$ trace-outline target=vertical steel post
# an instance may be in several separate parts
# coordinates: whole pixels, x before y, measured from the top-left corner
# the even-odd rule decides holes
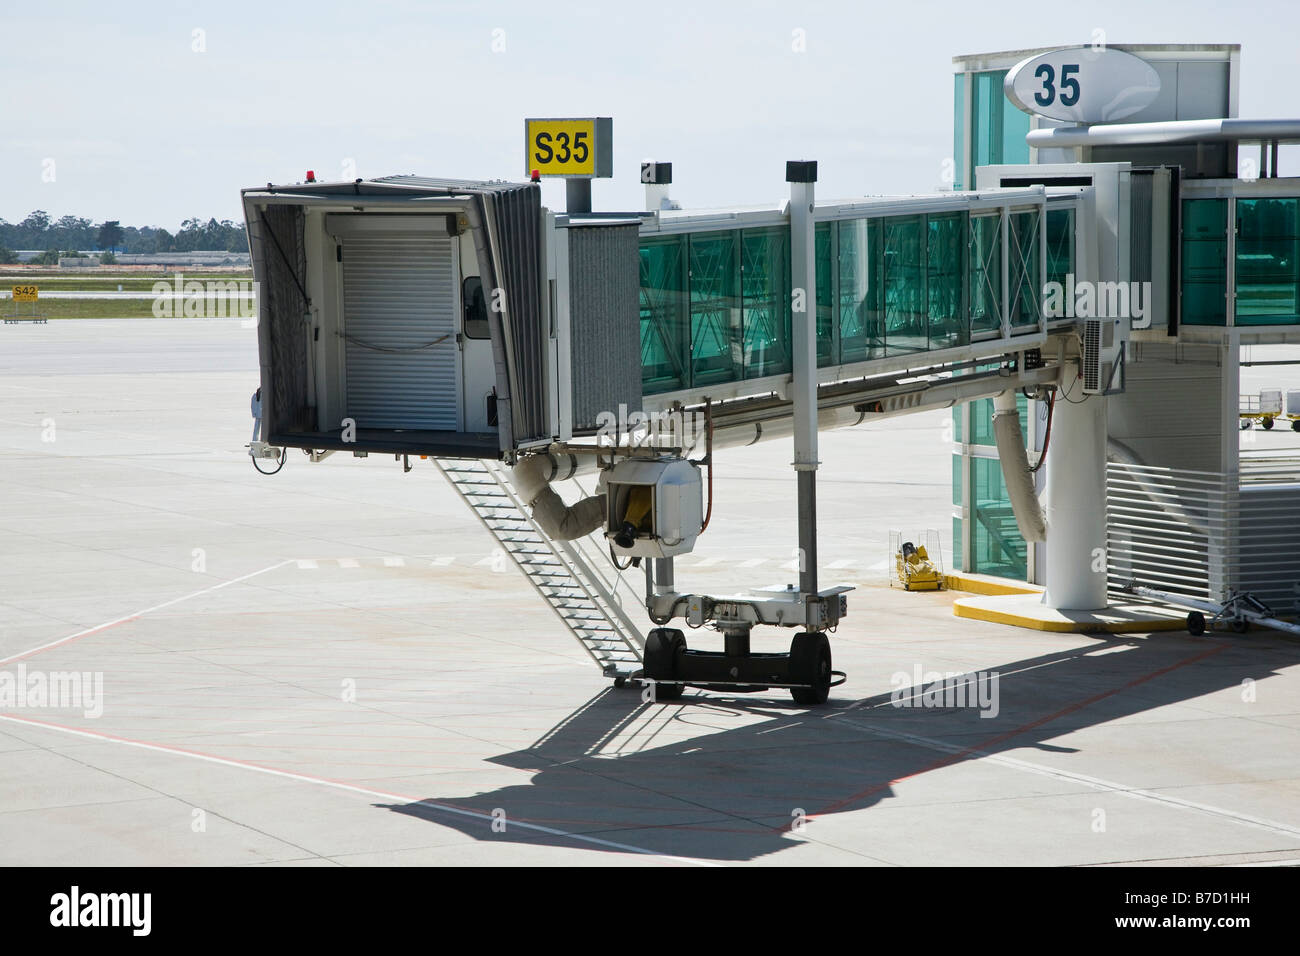
[[[566,212],[570,214],[581,213],[590,213],[592,209],[591,188],[591,178],[568,178],[566,182]]]
[[[790,219],[792,282],[792,383],[794,438],[794,468],[797,474],[800,590],[808,609],[806,623],[809,629],[819,629],[821,619],[813,600],[818,591],[817,568],[816,470],[818,466],[815,232],[813,210],[817,165],[816,161],[790,161],[786,167],[786,178],[790,186]]]

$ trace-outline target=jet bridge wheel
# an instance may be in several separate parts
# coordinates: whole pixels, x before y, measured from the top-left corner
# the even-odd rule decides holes
[[[832,678],[832,657],[828,638],[822,632],[800,632],[795,635],[792,641],[790,653],[790,673],[792,682],[811,685],[810,686],[789,688],[795,702],[802,705],[821,705],[827,700]]]
[[[645,677],[655,682],[653,692],[654,701],[667,701],[680,699],[686,685],[679,683],[665,683],[677,676],[677,660],[686,650],[686,640],[681,630],[666,628],[655,628],[648,633],[644,651],[643,672]]]
[[[1206,627],[1206,622],[1203,614],[1198,611],[1192,611],[1187,616],[1187,629],[1190,634],[1194,636],[1199,636],[1205,633]]]

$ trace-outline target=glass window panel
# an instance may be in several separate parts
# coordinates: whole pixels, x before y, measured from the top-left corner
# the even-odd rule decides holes
[[[925,246],[921,216],[887,217],[881,221],[884,260],[882,270],[885,322],[885,339],[887,355],[923,351],[928,348],[927,320],[928,316],[925,264]]]
[[[992,399],[979,399],[970,403],[970,424],[971,430],[970,443],[975,445],[992,446],[996,445],[992,425],[992,417],[994,406]]]
[[[995,332],[1000,330],[1002,272],[1001,263],[1001,217],[997,215],[971,216],[969,248],[970,332]]]
[[[1000,73],[997,83],[997,90],[1001,104],[1002,114],[1000,153],[994,162],[1005,164],[1026,164],[1030,162],[1029,148],[1026,138],[1031,126],[1031,116],[1014,105],[1005,95],[1002,84],[1006,73]]]
[[[1013,213],[1008,217],[1010,232],[1009,253],[1009,290],[1008,303],[1010,326],[1015,327],[1036,326],[1040,321],[1042,297],[1041,263],[1039,252],[1039,213],[1035,210]]]
[[[645,239],[640,244],[640,325],[643,389],[647,395],[689,387],[690,333],[690,312],[687,290],[685,254],[686,242],[683,235]]]
[[[742,287],[744,374],[748,378],[789,372],[791,367],[790,352],[791,303],[789,231],[786,227],[742,231]]]
[[[953,188],[957,190],[963,189],[965,161],[964,150],[964,133],[967,123],[967,119],[964,112],[965,104],[965,84],[966,74],[957,72],[954,76],[954,136],[952,157],[954,162],[954,179]]]
[[[1258,199],[1238,199],[1236,203],[1237,227],[1235,274],[1236,292],[1236,325],[1294,324],[1300,321],[1300,205],[1296,198],[1262,198]]]
[[[973,113],[971,133],[972,145],[971,181],[974,182],[975,167],[999,162],[1003,138],[1003,126],[1004,112],[1002,108],[1003,93],[1002,88],[1005,70],[972,74],[972,109]]]
[[[692,387],[736,380],[742,378],[741,321],[738,244],[736,232],[694,234],[689,237]]]
[[[1027,164],[1029,160],[1029,148],[1025,138],[1030,128],[1030,116],[1016,107],[1004,96],[1003,83],[1007,71],[988,71],[971,74],[972,91],[971,152],[969,174],[962,179],[968,179],[967,188],[973,188],[975,177],[975,167],[993,164]]]
[[[995,459],[972,458],[972,514],[974,522],[972,529],[972,553],[969,567],[973,572],[1025,579],[1027,568],[1025,542],[1020,535],[1002,478],[1000,463]]]
[[[884,353],[883,323],[880,306],[879,257],[879,221],[858,219],[838,222],[837,250],[840,352],[840,361],[846,363],[881,357]]]
[[[819,223],[815,228],[816,310],[816,327],[818,366],[824,366],[836,364],[834,326],[834,294],[833,223]]]
[[[994,399],[977,399],[970,403],[970,412],[971,444],[995,447],[996,443],[992,421],[995,408]],[[1029,408],[1028,401],[1023,394],[1018,392],[1016,398],[1017,409],[1020,416],[1022,432],[1027,448],[1029,443]],[[984,372],[996,370],[998,366],[994,365],[977,366],[976,372]]]
[[[1226,324],[1226,309],[1227,199],[1192,199],[1182,201],[1182,245],[1180,322],[1190,325],[1213,325],[1222,326]]]
[[[953,516],[952,521],[952,553],[953,569],[961,571],[969,570],[963,565],[963,558],[962,547],[963,543],[962,526],[962,519],[957,516]]]
[[[927,284],[929,348],[933,349],[963,344],[968,341],[965,274],[966,256],[966,227],[967,217],[965,212],[928,216]]]
[[[1049,209],[1046,218],[1047,262],[1046,282],[1059,282],[1064,290],[1067,275],[1074,273],[1075,261],[1074,209]]]

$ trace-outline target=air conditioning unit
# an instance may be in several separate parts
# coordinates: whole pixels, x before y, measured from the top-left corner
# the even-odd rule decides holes
[[[1084,321],[1081,369],[1084,394],[1108,394],[1123,391],[1123,375],[1125,336],[1121,318],[1089,318]]]

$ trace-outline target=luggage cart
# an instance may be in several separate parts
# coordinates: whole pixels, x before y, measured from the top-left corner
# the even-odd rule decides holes
[[[1250,430],[1257,420],[1265,430],[1272,430],[1276,419],[1283,416],[1283,392],[1279,389],[1260,390],[1259,395],[1239,395],[1239,417],[1241,430]],[[1300,417],[1300,407],[1296,414]],[[1300,400],[1300,393],[1295,393]]]

